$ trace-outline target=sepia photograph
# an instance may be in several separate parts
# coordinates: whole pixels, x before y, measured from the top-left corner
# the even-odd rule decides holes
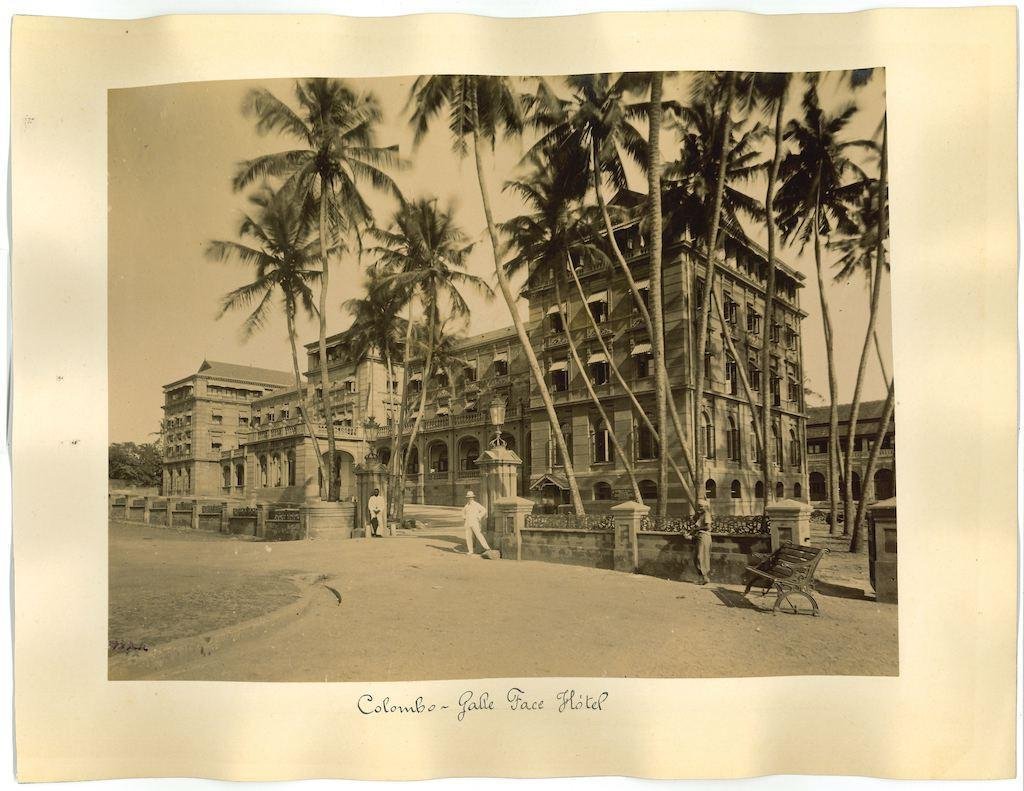
[[[657,678],[899,675],[894,371],[892,345],[885,69],[826,72],[626,72],[545,76],[447,75],[194,82],[109,89],[107,99],[109,468],[108,473],[108,676],[110,680],[381,681],[527,677]]]

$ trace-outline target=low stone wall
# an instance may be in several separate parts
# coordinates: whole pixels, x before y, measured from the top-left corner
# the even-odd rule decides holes
[[[614,568],[614,530],[602,530],[542,528],[523,528],[521,532],[522,560],[534,560],[609,569]]]
[[[639,572],[647,575],[676,580],[699,581],[700,577],[697,567],[697,539],[688,534],[680,533],[637,532]],[[745,581],[746,567],[752,564],[755,553],[767,554],[771,552],[771,539],[769,534],[738,535],[712,533],[711,564],[711,577],[714,581],[739,584]]]
[[[698,581],[696,523],[688,518],[659,519],[649,516],[649,506],[631,502],[614,505],[607,513],[578,517],[573,514],[533,515],[533,501],[515,497],[497,499],[493,504],[487,539],[508,559],[534,560],[638,573],[674,580]],[[711,578],[713,582],[740,584],[746,581],[746,567],[755,563],[758,555],[769,554],[785,542],[802,543],[809,530],[809,510],[804,504],[783,501],[769,506],[767,516],[720,515],[715,517],[712,525]]]

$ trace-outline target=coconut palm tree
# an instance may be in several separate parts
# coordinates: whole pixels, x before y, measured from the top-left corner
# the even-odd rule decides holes
[[[527,157],[530,168],[523,178],[507,182],[505,189],[516,193],[532,212],[509,220],[500,226],[516,253],[505,265],[507,275],[512,277],[526,271],[530,277],[541,268],[553,266],[556,303],[562,315],[562,329],[574,364],[601,419],[610,430],[613,424],[594,389],[585,366],[581,360],[571,328],[571,313],[563,295],[567,268],[594,263],[610,265],[597,232],[597,217],[583,209],[580,203],[588,183],[587,161],[576,148],[554,147],[545,151],[535,151]],[[637,502],[643,502],[631,461],[614,431],[609,430],[609,439],[627,474]],[[583,310],[590,311],[583,300]]]
[[[630,121],[646,115],[650,104],[645,101],[627,101],[626,96],[647,90],[650,74],[585,74],[566,77],[571,98],[562,100],[546,79],[539,80],[535,94],[529,98],[531,123],[544,132],[532,150],[537,151],[555,146],[581,151],[588,161],[592,189],[601,215],[606,240],[650,337],[654,337],[654,325],[651,314],[616,238],[615,227],[603,190],[605,180],[619,193],[628,189],[626,173],[627,159],[642,169],[649,165],[647,142]],[[667,370],[659,349],[652,346],[652,361],[666,392],[665,401],[687,466],[692,470],[692,459],[684,428],[669,387]],[[640,414],[654,434],[659,434],[643,410]],[[690,486],[680,481],[688,499],[692,499]],[[663,108],[677,109],[675,102],[662,102]],[[623,379],[622,385],[635,403],[635,397]],[[669,464],[678,469],[670,453],[665,453]],[[659,447],[669,447],[659,439]],[[659,493],[664,496],[668,493],[662,488]]]
[[[400,475],[403,479],[425,411],[427,394],[427,384],[433,371],[433,354],[443,301],[450,316],[466,317],[470,311],[460,290],[469,287],[489,296],[492,290],[483,279],[466,271],[467,258],[474,245],[456,223],[452,209],[441,209],[434,198],[421,198],[413,201],[404,201],[394,215],[390,229],[372,228],[367,233],[379,244],[368,252],[376,256],[382,269],[382,282],[401,294],[405,294],[417,300],[426,319],[426,347],[419,406],[403,460]],[[404,500],[404,482],[399,491],[398,519],[402,517]]]
[[[856,110],[852,103],[833,114],[826,113],[820,106],[816,86],[812,83],[805,93],[802,102],[802,118],[790,119],[784,136],[796,149],[786,153],[780,168],[781,183],[776,200],[780,227],[786,240],[799,242],[801,252],[809,242],[813,244],[827,357],[830,409],[829,455],[830,459],[830,499],[831,531],[836,531],[838,513],[840,456],[838,422],[838,392],[834,356],[834,334],[822,265],[822,236],[827,240],[834,233],[850,233],[854,228],[850,215],[850,207],[864,187],[859,180],[850,180],[858,171],[848,154],[851,147],[860,145],[860,141],[842,140],[842,133]]]
[[[324,258],[318,237],[303,206],[287,195],[264,186],[248,198],[255,211],[244,215],[238,229],[239,241],[210,241],[205,254],[215,261],[237,261],[255,269],[255,280],[229,292],[223,297],[218,319],[231,310],[241,309],[250,311],[242,326],[242,337],[247,338],[266,323],[275,294],[279,295],[285,317],[292,359],[293,375],[302,418],[313,445],[318,465],[326,480],[327,470],[309,414],[306,390],[302,384],[297,349],[296,317],[300,307],[308,316],[316,315],[312,288],[321,278]]]
[[[384,168],[400,166],[396,147],[382,147],[376,143],[375,128],[382,118],[380,106],[373,93],[359,93],[341,80],[316,78],[297,81],[294,87],[297,110],[266,89],[254,89],[247,94],[242,107],[244,115],[255,118],[258,133],[278,132],[299,142],[299,148],[263,155],[240,164],[232,184],[239,191],[256,180],[271,177],[285,178],[283,190],[305,206],[316,209],[321,249],[328,249],[328,236],[333,239],[332,246],[341,251],[338,240],[372,223],[373,215],[360,190],[365,183],[397,196],[398,189]],[[319,300],[319,363],[321,386],[321,405],[327,429],[328,449],[331,458],[337,458],[331,406],[326,341],[326,320],[330,265],[329,260],[324,263]],[[328,498],[336,501],[338,493],[334,475],[328,477]]]
[[[768,171],[764,208],[767,237],[767,271],[765,295],[765,333],[762,345],[760,368],[764,376],[769,376],[771,362],[770,331],[774,318],[776,283],[776,258],[778,229],[776,220],[775,199],[783,153],[785,121],[785,108],[793,75],[789,73],[763,73],[753,75],[755,90],[765,113],[773,118],[773,152]],[[771,427],[771,387],[769,382],[762,384],[761,436],[765,439],[769,438]],[[765,494],[764,507],[768,505],[770,493],[774,490],[770,481],[770,461],[768,452],[762,452],[762,480]]]
[[[459,399],[459,392],[457,384],[460,375],[470,364],[470,360],[459,350],[459,343],[466,338],[464,317],[450,316],[441,319],[437,325],[433,346],[434,370],[444,374],[448,381],[447,387],[451,403],[455,404]]]
[[[518,310],[516,296],[502,266],[499,232],[493,214],[483,157],[485,145],[493,149],[497,135],[518,136],[523,129],[523,103],[507,77],[480,75],[427,75],[417,78],[410,93],[411,123],[414,128],[414,145],[423,139],[434,119],[440,114],[446,113],[455,151],[462,156],[466,154],[471,143],[498,286],[505,301],[536,386],[536,391],[544,404],[551,431],[564,460],[574,507],[578,514],[583,514],[583,504],[575,479],[570,456],[543,373]]]

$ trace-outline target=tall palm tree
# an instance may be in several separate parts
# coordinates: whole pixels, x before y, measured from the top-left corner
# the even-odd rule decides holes
[[[796,147],[784,157],[781,167],[781,183],[776,202],[779,213],[779,224],[785,239],[799,241],[801,252],[809,242],[813,244],[827,358],[830,408],[829,452],[831,532],[837,529],[840,465],[838,417],[838,392],[834,356],[834,334],[822,265],[822,237],[828,238],[834,233],[849,233],[853,228],[849,207],[864,188],[859,180],[849,179],[858,171],[848,155],[851,147],[860,145],[859,141],[842,140],[842,133],[856,110],[853,104],[847,105],[834,114],[828,114],[820,106],[816,85],[812,83],[805,93],[802,102],[802,117],[788,122],[785,137]]]
[[[242,326],[243,337],[248,338],[266,323],[275,293],[279,295],[285,317],[291,352],[295,387],[305,428],[311,439],[320,471],[326,480],[327,470],[309,414],[306,390],[302,383],[298,359],[295,319],[300,308],[310,317],[316,313],[312,288],[321,278],[324,256],[316,233],[303,206],[286,195],[263,186],[248,198],[256,211],[244,215],[238,229],[239,241],[211,241],[206,248],[206,256],[217,261],[235,260],[255,269],[255,280],[229,292],[223,297],[218,319],[230,310],[241,309],[250,311]]]
[[[597,224],[591,212],[584,211],[580,203],[587,184],[587,160],[579,155],[578,150],[555,147],[544,151],[535,151],[528,156],[530,168],[524,177],[507,183],[505,188],[517,194],[532,212],[514,218],[501,225],[516,253],[505,265],[507,274],[512,277],[526,270],[530,276],[543,267],[553,267],[556,303],[562,316],[562,329],[576,368],[601,419],[609,429],[609,439],[627,474],[637,502],[642,502],[632,463],[613,429],[613,424],[591,383],[587,369],[581,360],[571,326],[571,313],[563,295],[567,269],[596,262],[605,265],[609,263],[597,233]],[[589,312],[587,304],[583,301],[583,310]]]
[[[441,319],[437,325],[433,346],[434,370],[446,375],[451,403],[455,403],[459,400],[458,377],[470,363],[470,359],[461,353],[458,344],[465,339],[465,318],[450,315]]]
[[[435,117],[446,112],[454,149],[461,155],[465,155],[471,142],[481,196],[498,284],[507,306],[547,415],[551,431],[565,461],[573,504],[577,513],[583,514],[583,502],[576,484],[570,456],[543,373],[518,310],[516,296],[504,271],[501,260],[501,243],[492,208],[483,157],[483,148],[489,145],[492,150],[498,135],[517,136],[523,129],[523,110],[522,101],[507,77],[480,75],[434,75],[417,77],[410,94],[411,122],[414,128],[414,143],[421,141]]]
[[[270,177],[285,177],[284,192],[293,195],[305,206],[316,207],[321,249],[327,249],[329,234],[335,241],[372,223],[373,215],[361,192],[361,186],[367,182],[379,189],[397,195],[398,189],[383,168],[400,166],[396,147],[381,147],[376,143],[375,128],[382,118],[380,106],[373,93],[358,93],[341,80],[316,78],[296,81],[294,88],[297,110],[266,89],[254,89],[246,95],[242,113],[255,119],[258,133],[278,132],[299,142],[299,148],[264,155],[240,164],[233,182],[236,191],[242,189],[255,180]],[[337,458],[331,406],[326,341],[326,320],[330,265],[328,260],[324,263],[319,300],[319,363],[321,386],[321,405],[327,430],[328,449],[331,460]],[[328,479],[328,499],[337,500],[337,484],[332,474]]]
[[[404,201],[394,215],[390,229],[371,228],[368,233],[379,244],[368,252],[376,256],[383,270],[383,282],[401,293],[417,298],[426,318],[426,349],[419,406],[399,475],[404,477],[424,414],[429,380],[433,371],[433,354],[443,301],[449,315],[464,317],[470,312],[460,289],[470,287],[489,296],[493,292],[483,279],[466,271],[467,258],[474,245],[456,223],[452,210],[439,208],[435,198],[423,198],[412,201]],[[404,501],[404,483],[399,492],[398,518],[402,517]]]
[[[616,192],[628,189],[626,173],[627,159],[644,170],[649,164],[647,142],[630,121],[646,115],[650,104],[645,101],[626,101],[627,94],[641,93],[649,87],[650,75],[631,73],[616,76],[605,74],[572,75],[565,79],[571,98],[562,100],[546,79],[540,79],[535,93],[530,99],[531,111],[530,122],[544,132],[532,150],[540,150],[554,146],[581,151],[588,161],[592,188],[604,227],[605,237],[650,337],[654,338],[654,325],[651,314],[616,238],[614,224],[603,190],[605,179]],[[692,470],[692,460],[687,438],[670,389],[665,361],[659,354],[660,349],[653,347],[652,361],[666,392],[665,401],[687,466]],[[668,447],[643,410],[639,414],[658,439],[659,447]],[[691,487],[681,480],[684,493],[692,501]],[[669,452],[665,454],[669,464],[678,469]],[[675,102],[663,102],[663,107],[676,108]],[[633,396],[623,379],[622,386]]]
[[[783,139],[785,124],[785,108],[788,98],[792,73],[763,73],[754,75],[755,89],[766,114],[773,117],[773,152],[768,173],[764,205],[767,236],[767,280],[765,294],[764,340],[762,344],[761,367],[762,377],[770,377],[771,350],[770,345],[770,329],[774,321],[776,278],[777,225],[775,207],[775,199],[783,153]],[[766,440],[770,436],[771,424],[771,388],[770,379],[762,384],[761,436]],[[762,456],[762,479],[765,495],[764,504],[766,509],[773,488],[770,481],[770,461],[766,446]]]

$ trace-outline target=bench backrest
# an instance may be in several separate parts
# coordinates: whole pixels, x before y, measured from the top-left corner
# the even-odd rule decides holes
[[[795,583],[813,579],[816,568],[827,548],[785,543],[763,564],[762,568],[769,571],[777,568],[784,567],[792,571],[788,578]]]

